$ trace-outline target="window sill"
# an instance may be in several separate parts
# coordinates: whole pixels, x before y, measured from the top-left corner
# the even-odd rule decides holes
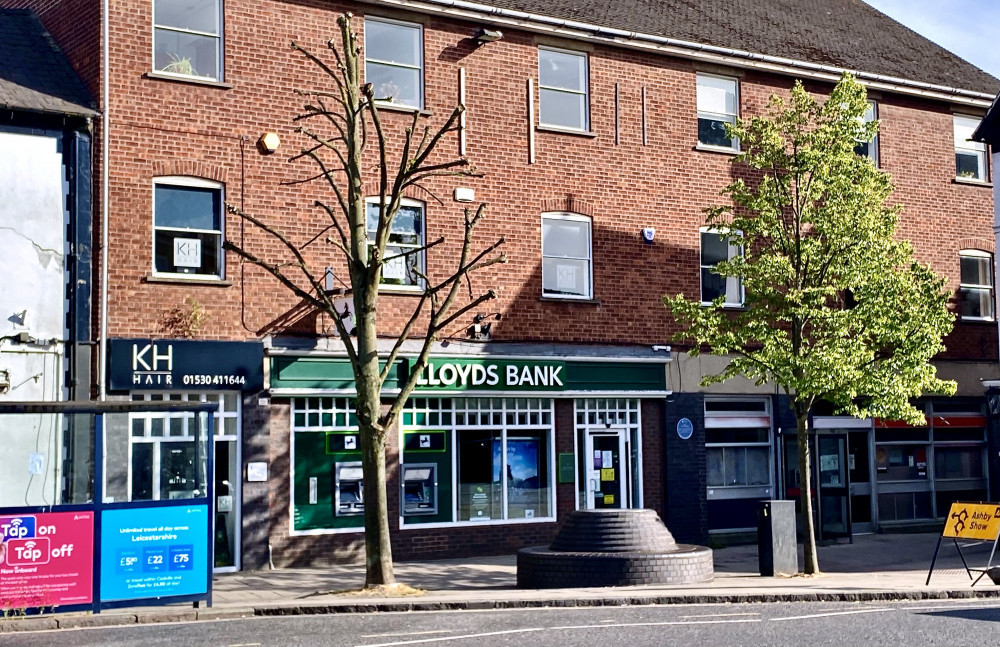
[[[384,284],[380,284],[377,291],[381,294],[389,294],[409,296],[420,296],[424,294],[424,288],[419,286],[411,286]]]
[[[984,325],[995,326],[997,322],[995,318],[964,318],[959,316],[957,320],[958,323],[977,325]]]
[[[969,185],[987,187],[992,188],[994,183],[983,180],[979,180],[968,178],[959,178],[957,177],[952,180],[952,183],[957,184]]]
[[[724,303],[721,307],[725,310],[746,310],[745,304],[728,303]],[[712,307],[714,303],[702,301],[701,304],[702,307]]]
[[[569,128],[539,124],[535,127],[536,131],[543,132],[549,132],[563,134],[572,135],[594,139],[598,137],[597,133],[592,131],[580,130]]]
[[[210,277],[201,278],[174,276],[148,275],[142,280],[147,283],[164,284],[176,284],[201,285],[215,287],[228,287],[232,286],[232,281],[218,278],[208,278]]]
[[[430,111],[414,107],[377,101],[376,100],[375,105],[379,111],[399,112],[409,114],[417,113],[421,116],[425,117],[429,117],[434,114]]]
[[[212,87],[223,89],[231,89],[233,86],[227,83],[194,77],[189,77],[156,72],[145,72],[142,77],[149,79],[175,82]]]
[[[547,302],[551,302],[571,304],[596,305],[600,305],[603,303],[598,299],[571,298],[569,297],[545,296],[541,296],[539,301]]]
[[[694,147],[694,150],[704,152],[716,153],[734,156],[741,154],[741,150],[725,147],[721,147],[699,144]]]

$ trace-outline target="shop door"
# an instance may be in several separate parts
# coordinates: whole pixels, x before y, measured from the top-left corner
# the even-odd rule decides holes
[[[873,533],[875,529],[872,511],[872,476],[870,442],[871,430],[852,431],[847,435],[848,461],[848,475],[850,495],[851,529],[853,534]]]
[[[586,467],[586,499],[584,507],[588,509],[617,508],[627,508],[629,499],[627,467],[628,463],[627,436],[625,430],[613,430],[590,431],[586,433],[585,461]]]
[[[851,536],[850,507],[850,485],[848,477],[847,433],[817,434],[818,449],[816,462],[817,488],[819,539],[831,539]]]

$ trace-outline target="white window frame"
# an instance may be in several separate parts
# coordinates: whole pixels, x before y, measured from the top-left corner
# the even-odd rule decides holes
[[[377,105],[410,108],[423,111],[425,100],[425,65],[423,24],[397,20],[376,16],[365,16],[364,21],[366,35],[368,22],[377,22],[411,28],[417,31],[419,42],[419,60],[417,66],[382,60],[370,56],[367,38],[365,39],[364,50],[365,76],[367,82],[368,76],[367,66],[369,62],[391,67],[409,70],[417,70],[419,78],[418,99],[418,105],[412,105],[395,101],[376,101]]]
[[[180,278],[194,280],[223,280],[225,276],[225,250],[223,246],[225,239],[225,185],[219,182],[190,176],[160,176],[154,178],[152,184],[152,205],[151,214],[152,220],[151,257],[152,275],[159,277]],[[220,191],[220,198],[219,229],[215,230],[180,228],[156,226],[156,190],[159,185],[168,186],[202,188]],[[156,235],[158,230],[177,232],[206,233],[219,235],[216,272],[212,274],[167,272],[159,271],[156,267]]]
[[[451,508],[453,522],[420,523],[417,517],[399,515],[399,529],[404,531],[443,528],[550,523],[557,519],[556,491],[558,482],[554,399],[525,395],[514,397],[479,397],[471,395],[441,398],[450,402],[433,410],[438,413],[438,423],[442,412],[450,413],[451,424],[398,425],[398,445],[402,447],[405,432],[423,429],[445,431],[451,444],[451,502],[439,500],[438,511]],[[501,469],[501,488],[500,511],[503,517],[480,521],[459,520],[459,496],[458,449],[461,432],[484,430],[500,432],[502,459],[506,465],[508,437],[517,437],[517,431],[543,431],[547,442],[549,481],[548,515],[522,518],[509,518],[507,470]],[[408,402],[406,412],[412,415],[429,412],[428,401],[435,398],[420,396],[413,401],[413,406]],[[398,465],[402,465],[404,456],[402,450],[398,454]],[[434,420],[428,416],[428,424]]]
[[[589,64],[589,56],[587,52],[546,46],[538,46],[539,96],[539,127],[557,129],[579,132],[589,132],[590,125]],[[541,55],[543,51],[558,53],[576,57],[582,60],[584,81],[584,86],[582,90],[543,85],[541,81]],[[559,124],[551,124],[543,122],[541,116],[542,90],[564,93],[583,97],[584,103],[583,122],[582,127],[577,128]]]
[[[292,398],[290,404],[289,429],[289,458],[288,481],[289,490],[288,509],[289,536],[331,535],[340,534],[356,534],[364,532],[364,520],[363,515],[347,517],[355,520],[356,525],[338,528],[320,528],[301,530],[295,529],[295,459],[296,449],[295,437],[297,433],[318,433],[325,434],[329,432],[360,432],[357,425],[337,424],[338,416],[342,414],[345,423],[349,423],[351,416],[354,412],[350,397],[322,395],[324,396],[297,396]],[[309,425],[308,420],[308,412],[317,412],[320,417],[320,425]],[[295,425],[295,414],[300,411],[305,412],[306,416],[305,425]],[[331,425],[322,425],[322,415],[327,412],[332,415]],[[319,405],[317,409],[310,408],[308,402],[312,399],[319,399]],[[331,400],[331,408],[324,407],[322,402],[326,399]]]
[[[702,282],[702,271],[706,269],[715,267],[715,265],[706,265],[702,264],[702,253],[704,245],[704,237],[706,234],[718,236],[727,234],[730,230],[710,227],[701,227],[699,230],[699,281],[701,302],[703,306],[710,306],[713,302],[704,300],[704,286]],[[742,281],[737,277],[726,277],[727,282],[732,279],[738,281],[739,302],[734,302],[726,301],[723,307],[732,308],[740,308],[744,307],[745,301],[745,291]],[[726,260],[730,260],[737,255],[743,255],[743,247],[729,244],[729,255]]]
[[[735,125],[736,121],[740,116],[740,107],[741,99],[739,78],[729,76],[698,72],[696,76],[696,134],[698,129],[697,120],[704,118],[726,121]],[[697,104],[697,88],[701,78],[713,78],[732,82],[734,86],[735,103],[736,113],[719,113],[701,109]],[[697,141],[697,148],[727,152],[740,151],[740,142],[738,138],[732,138],[730,146],[720,146],[701,142],[699,137]]]
[[[163,25],[155,22],[155,3],[159,0],[154,0],[154,4],[151,19],[153,42],[153,46],[151,54],[151,69],[158,75],[172,76],[183,79],[197,79],[218,82],[223,82],[224,64],[223,58],[224,54],[224,11],[223,0],[203,0],[216,3],[219,33],[202,32],[169,25]],[[156,51],[156,34],[158,29],[177,33],[216,38],[216,52],[217,68],[214,75],[190,75],[171,71],[157,70],[155,61]]]
[[[559,293],[546,293],[544,285],[544,261],[546,257],[544,245],[544,236],[541,237],[542,275],[542,296],[547,299],[582,300],[589,301],[594,299],[593,268],[594,263],[593,256],[593,219],[588,216],[571,212],[542,212],[541,217],[541,230],[544,231],[544,223],[546,219],[584,222],[588,223],[588,258],[554,256],[550,258],[562,258],[579,261],[586,260],[588,264],[588,280],[589,292],[585,295],[570,295]]]
[[[399,206],[418,207],[422,210],[420,241],[418,245],[388,243],[386,247],[392,246],[416,249],[426,247],[427,241],[427,206],[425,202],[409,198],[402,198]],[[379,290],[385,292],[399,291],[404,292],[423,292],[425,288],[423,280],[418,277],[416,284],[389,284],[384,282],[384,268],[382,280],[379,285]],[[420,271],[426,274],[427,270],[427,259],[426,248],[417,253]],[[367,210],[369,204],[377,205],[379,199],[376,195],[365,199],[366,232],[367,230]],[[374,237],[375,231],[369,231],[368,248],[375,244]],[[405,265],[406,258],[402,259]]]
[[[956,178],[961,181],[970,182],[988,183],[989,172],[987,148],[985,143],[968,140],[960,144],[956,141],[955,148],[956,158],[959,153],[970,155],[975,155],[979,161],[979,167],[982,175],[978,177],[958,176],[957,171],[957,159],[956,162]],[[961,114],[953,114],[953,127],[957,127],[960,121],[964,121],[971,122],[972,130],[975,130],[981,118],[976,116]]]
[[[878,169],[880,167],[879,144],[879,133],[876,133],[870,141],[857,140],[859,145],[868,144],[868,152],[866,157],[870,158]],[[871,109],[871,116],[869,119],[867,111],[860,119],[862,124],[867,124],[878,120],[878,102],[869,98],[868,103]]]
[[[994,283],[996,269],[994,255],[985,251],[974,249],[964,249],[959,252],[960,264],[963,257],[980,258],[984,258],[988,259],[989,265],[989,270],[988,275],[991,281],[991,284],[976,284],[960,283],[960,292],[962,304],[964,303],[966,294],[971,291],[979,293],[988,290],[990,295],[990,302],[992,310],[992,316],[984,317],[961,316],[962,321],[994,321],[996,318],[996,311],[997,307],[996,298],[996,292]],[[961,282],[961,267],[960,265],[959,276]]]
[[[706,397],[704,404],[706,462],[709,449],[767,448],[768,460],[768,484],[707,485],[707,499],[732,499],[773,497],[776,490],[774,434],[770,399],[721,397]],[[709,440],[710,430],[717,428],[767,429],[767,440],[754,442],[713,442]],[[714,411],[710,408],[713,402],[723,402],[744,403],[752,405],[743,410],[733,409],[722,411]],[[736,528],[709,532],[732,532]]]
[[[574,399],[574,490],[575,496],[574,509],[581,509],[581,494],[580,453],[584,451],[585,437],[589,432],[610,429],[624,429],[630,445],[630,450],[636,453],[635,465],[630,467],[632,483],[628,484],[631,497],[628,508],[644,508],[643,445],[641,399],[612,397],[582,398]],[[633,462],[630,455],[628,461]]]

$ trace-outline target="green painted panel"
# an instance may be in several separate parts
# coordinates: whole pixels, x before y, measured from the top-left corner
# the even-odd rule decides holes
[[[572,453],[558,453],[558,481],[560,484],[567,483],[575,483],[575,455]]]
[[[416,463],[425,464],[434,463],[437,467],[438,497],[438,513],[434,515],[421,515],[407,516],[403,518],[403,523],[407,526],[431,523],[444,523],[453,521],[452,514],[452,465],[451,452],[445,444],[445,450],[419,450],[419,435],[424,434],[429,434],[433,437],[442,437],[447,441],[448,431],[438,431],[415,430],[404,432],[403,449],[403,463],[412,464]]]
[[[555,393],[563,391],[634,392],[667,390],[664,363],[538,360],[471,358],[432,358],[416,389],[417,394],[456,392],[496,391],[526,393],[534,392]],[[281,356],[272,358],[271,388],[304,388],[350,390],[354,388],[353,374],[347,359]],[[387,390],[397,389],[407,375],[413,360],[406,359],[398,361],[385,384]]]
[[[360,453],[352,452],[327,453],[327,434],[322,432],[295,432],[293,439],[295,446],[295,458],[293,474],[294,499],[293,526],[295,530],[329,529],[336,528],[352,528],[363,529],[363,516],[335,516],[333,495],[335,462],[360,461]],[[309,478],[317,478],[317,503],[309,504]]]

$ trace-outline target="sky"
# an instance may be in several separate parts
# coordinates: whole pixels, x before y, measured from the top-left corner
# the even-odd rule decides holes
[[[868,4],[1000,79],[1000,48],[996,45],[1000,36],[1000,0],[864,0]]]

